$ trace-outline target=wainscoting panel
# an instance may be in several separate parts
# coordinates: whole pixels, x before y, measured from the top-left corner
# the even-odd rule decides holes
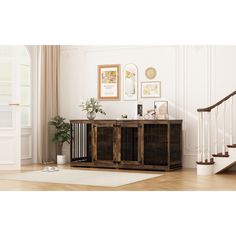
[[[23,128],[21,132],[22,132],[21,135],[21,160],[33,159],[32,158],[32,129],[30,128]]]
[[[195,167],[195,165],[197,154],[197,108],[206,106],[210,104],[211,96],[211,55],[210,57],[211,48],[207,46],[181,46],[176,48],[176,113],[176,117],[183,120],[183,163],[184,167]]]
[[[16,163],[15,154],[15,149],[14,149],[16,145],[15,141],[15,137],[13,136],[5,136],[1,137],[0,135],[1,142],[0,143],[1,156],[0,161],[0,165],[11,165]],[[3,153],[7,154],[8,155],[3,155]]]

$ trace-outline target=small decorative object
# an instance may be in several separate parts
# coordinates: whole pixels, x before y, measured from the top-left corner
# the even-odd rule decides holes
[[[124,68],[124,100],[137,100],[138,94],[138,74],[138,70],[136,66],[137,65],[131,64],[126,64]]]
[[[168,101],[154,101],[154,108],[156,115],[157,119],[168,119]]]
[[[144,116],[145,119],[156,119],[156,113],[154,109],[149,109],[151,110],[148,110]]]
[[[64,121],[67,119],[59,116],[56,116],[50,120],[49,123],[50,125],[54,126],[56,130],[54,136],[52,140],[57,146],[57,164],[65,164],[66,162],[66,156],[62,154],[62,149],[63,145],[65,142],[70,143],[70,124]]]
[[[101,100],[119,100],[120,98],[120,65],[118,64],[114,64],[116,65],[99,65],[98,68],[98,99]]]
[[[145,71],[145,74],[148,79],[154,79],[155,78],[157,73],[156,74],[156,69],[152,67],[148,67]]]
[[[87,114],[86,115],[89,120],[94,120],[96,117],[96,113],[94,112],[87,112]]]
[[[45,167],[44,167],[42,171],[45,172],[52,172],[59,171],[59,169],[57,167],[53,166],[47,166]]]
[[[81,106],[83,111],[87,111],[87,117],[90,121],[91,120],[95,119],[96,115],[97,112],[98,114],[98,112],[105,115],[107,114],[102,110],[102,106],[98,103],[100,102],[95,99],[95,98],[91,98],[84,103],[81,103],[83,104],[79,106]]]
[[[142,117],[143,115],[143,105],[141,104],[137,104],[137,115],[138,117]]]
[[[126,115],[121,115],[121,118],[126,119],[129,117],[125,114]]]
[[[157,98],[161,97],[161,83],[162,82],[158,81],[153,82],[155,81],[151,82],[142,82],[141,85],[141,97],[144,98]]]

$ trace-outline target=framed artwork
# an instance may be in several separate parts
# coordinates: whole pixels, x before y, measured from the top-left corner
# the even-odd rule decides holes
[[[101,100],[119,100],[120,98],[120,66],[119,64],[115,64],[113,65],[99,65],[98,68],[98,99]]]
[[[151,67],[148,67],[145,71],[145,76],[149,79],[154,79],[155,78],[157,73],[155,68]]]
[[[144,98],[157,98],[161,97],[161,83],[160,81],[156,81],[154,82],[142,82],[141,85],[141,97]]]
[[[126,64],[124,68],[123,86],[124,89],[123,96],[124,101],[125,100],[137,100],[138,96],[138,70],[136,66],[137,65],[131,64]]]
[[[157,118],[158,119],[168,119],[168,101],[154,101],[154,108],[155,114]]]

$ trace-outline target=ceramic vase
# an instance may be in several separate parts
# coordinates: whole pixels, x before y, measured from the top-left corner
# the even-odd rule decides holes
[[[90,120],[94,120],[96,116],[96,113],[94,112],[87,112],[87,118]]]

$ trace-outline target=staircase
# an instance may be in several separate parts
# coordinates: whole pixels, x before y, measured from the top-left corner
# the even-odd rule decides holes
[[[235,91],[230,94],[218,102],[211,106],[205,108],[201,108],[197,109],[198,115],[198,148],[197,171],[197,175],[210,175],[218,173],[231,167],[236,164],[236,144],[233,143],[233,116],[234,118],[233,109],[233,101],[236,91]]]

